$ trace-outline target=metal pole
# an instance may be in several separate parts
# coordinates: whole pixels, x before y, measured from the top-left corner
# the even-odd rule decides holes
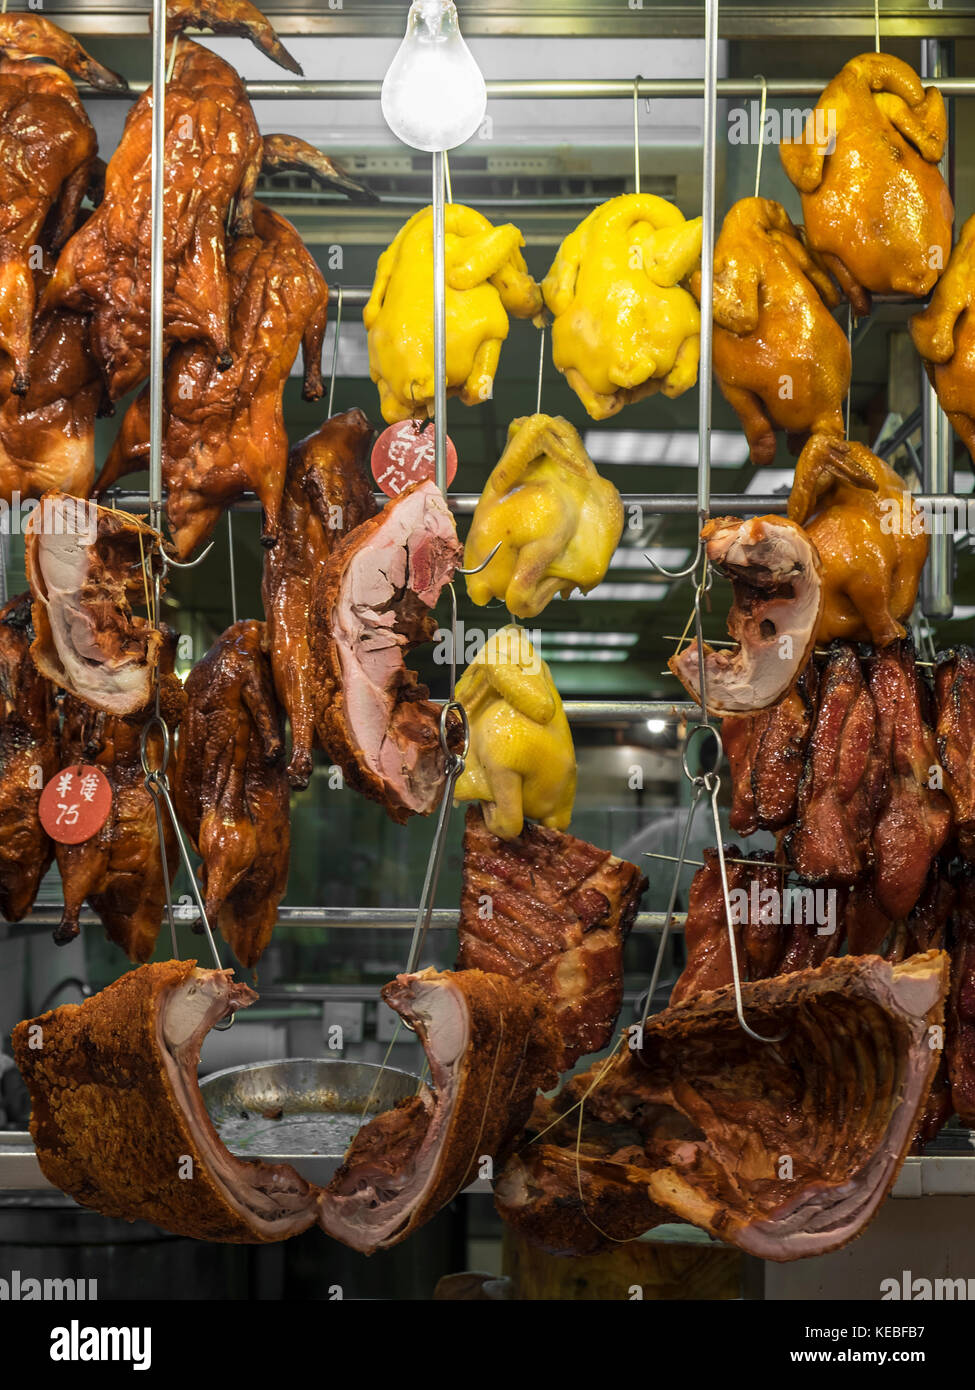
[[[445,251],[444,170],[445,156],[443,152],[433,152],[433,232],[434,306],[434,379],[435,481],[442,494],[447,495],[446,448],[446,329],[445,306]]]
[[[153,79],[151,145],[150,389],[149,518],[150,525],[158,529],[161,523],[162,499],[163,360],[164,340],[163,218],[165,122],[166,0],[153,0]]]

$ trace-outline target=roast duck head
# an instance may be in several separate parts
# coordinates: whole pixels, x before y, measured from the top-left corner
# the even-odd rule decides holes
[[[35,58],[43,59],[60,67],[77,78],[103,90],[121,92],[128,91],[127,81],[98,62],[70,35],[35,11],[23,13],[3,13],[0,17],[0,55],[5,58],[19,61]]]
[[[187,30],[209,30],[216,34],[237,36],[246,38],[278,65],[300,76],[304,74],[301,66],[282,44],[275,30],[264,14],[247,0],[166,0],[166,37],[168,41]],[[150,29],[153,21],[150,14]]]

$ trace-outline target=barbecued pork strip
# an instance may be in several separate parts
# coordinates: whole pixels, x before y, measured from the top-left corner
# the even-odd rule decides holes
[[[171,961],[142,965],[79,1005],[67,1005],[17,1025],[13,1033],[14,1055],[32,1098],[31,1131],[41,1169],[47,1179],[81,1204],[112,1218],[149,1221],[174,1234],[210,1241],[254,1244],[280,1240],[303,1231],[315,1221],[318,1191],[287,1165],[242,1161],[225,1150],[207,1114],[197,1084],[197,1065],[204,1036],[216,1022],[258,999],[247,985],[233,982],[231,970],[198,970],[195,961]]]
[[[463,878],[457,969],[477,968],[536,985],[553,1005],[564,1046],[559,1070],[568,1070],[579,1057],[599,1050],[610,1041],[623,1000],[623,946],[649,882],[636,866],[569,834],[527,823],[521,836],[507,841],[489,833],[479,804],[467,810],[463,849]]]
[[[862,1233],[894,1181],[910,1144],[938,1064],[939,1050],[930,1046],[932,1028],[941,1025],[948,982],[948,957],[934,950],[894,966],[875,956],[831,958],[817,969],[743,985],[744,1014],[752,1028],[766,1036],[785,1035],[774,1046],[752,1039],[738,1024],[734,991],[730,986],[669,1008],[646,1023],[641,1052],[628,1049],[609,1063],[594,1088],[602,1064],[572,1079],[550,1106],[566,1118],[541,1144],[527,1144],[510,1160],[494,1189],[501,1216],[539,1245],[566,1254],[566,1216],[577,1216],[587,1252],[594,1248],[593,1226],[621,1240],[641,1235],[651,1203],[760,1258],[784,1261],[828,1253]],[[583,1108],[590,1121],[583,1140],[595,1140],[599,1126],[616,1131],[597,1144],[599,1184],[586,1182],[581,1201],[574,1164],[578,1111],[568,1111],[592,1087]],[[622,1183],[643,1189],[644,1203],[631,1202],[628,1230],[618,1198]],[[781,1156],[791,1157],[791,1176],[782,1176]],[[551,1234],[545,1228],[541,1193],[551,1217]],[[606,1150],[616,1139],[622,1144],[615,1154]],[[662,1126],[671,1137],[658,1142]]]
[[[415,1028],[426,1053],[433,1085],[372,1120],[358,1132],[336,1174],[320,1197],[320,1223],[327,1234],[366,1254],[398,1244],[440,1210],[477,1176],[482,1159],[491,1158],[496,1172],[505,1161],[532,1108],[537,1090],[550,1088],[557,1083],[561,1042],[550,1005],[532,986],[474,969],[453,973],[428,969],[413,975],[400,975],[381,991],[386,1002]]]
[[[684,968],[673,988],[670,1003],[674,1004],[701,992],[722,987],[733,980],[727,920],[717,848],[704,849],[704,866],[695,874],[690,888],[684,934],[687,958]],[[738,844],[726,844],[724,848],[729,895],[748,882],[748,872],[744,865],[732,861],[743,857]],[[741,962],[741,920],[732,922],[739,962]]]
[[[955,835],[959,852],[968,861],[975,860],[975,651],[969,646],[960,646],[954,650],[938,654],[936,659],[935,692],[937,711],[936,736],[945,792],[952,805]]]
[[[760,829],[775,831],[791,824],[795,817],[796,800],[815,712],[818,677],[814,662],[810,659],[796,684],[778,703],[753,715],[728,716],[722,721],[721,734],[731,773],[733,800],[730,822],[733,831],[747,836]]]
[[[951,954],[951,993],[947,1012],[946,1053],[954,1109],[964,1126],[975,1129],[975,870],[966,865],[953,881],[956,897],[950,918],[949,935]]]

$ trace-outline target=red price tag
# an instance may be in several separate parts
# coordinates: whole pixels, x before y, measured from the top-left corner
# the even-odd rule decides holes
[[[435,479],[435,441],[433,423],[407,420],[390,426],[379,436],[372,450],[371,465],[373,476],[377,484],[387,496],[396,497],[412,484],[427,479]],[[449,436],[446,441],[447,486],[453,482],[457,471],[457,452]]]
[[[39,815],[43,828],[56,843],[79,844],[93,837],[101,829],[108,817],[112,803],[111,785],[99,767],[80,764],[60,770],[44,786],[39,803]]]

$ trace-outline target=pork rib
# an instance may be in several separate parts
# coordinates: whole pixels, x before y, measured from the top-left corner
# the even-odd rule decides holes
[[[610,1039],[623,1000],[623,946],[648,883],[637,867],[570,835],[527,823],[521,837],[506,841],[489,833],[479,804],[467,810],[463,849],[463,877],[457,970],[475,968],[535,984],[553,1005],[564,1046],[559,1070],[568,1070],[580,1056],[600,1050]]]
[[[257,1000],[249,986],[233,982],[231,971],[202,970],[191,960],[143,964],[79,1005],[68,1005],[17,1025],[13,1033],[14,1056],[32,1095],[31,1130],[40,1167],[46,1178],[81,1204],[116,1219],[149,1221],[173,1234],[233,1244],[278,1241],[302,1231],[315,1222],[318,1191],[286,1164],[269,1165],[235,1158],[222,1145],[207,1114],[197,1086],[197,1065],[204,1036],[217,1021]]]
[[[827,1253],[846,1244],[866,1227],[891,1186],[910,1144],[940,1058],[928,1032],[941,1024],[948,981],[947,956],[934,950],[894,966],[874,956],[833,958],[814,970],[743,986],[744,1009],[751,1026],[764,1035],[786,1034],[774,1047],[751,1039],[738,1025],[733,988],[728,987],[667,1009],[645,1025],[642,1052],[629,1050],[570,1082],[550,1106],[552,1116],[567,1115],[544,1144],[530,1144],[512,1158],[495,1187],[500,1214],[530,1239],[560,1254],[577,1252],[567,1217],[574,1217],[587,1251],[605,1244],[601,1231],[621,1240],[638,1236],[657,1207],[761,1258],[784,1261]],[[575,1168],[576,1111],[566,1114],[605,1069],[585,1103],[582,1153],[596,1155],[598,1181],[578,1190]],[[791,1156],[791,1176],[783,1178],[782,1155]]]
[[[456,1196],[477,1174],[480,1161],[489,1157],[499,1169],[528,1117],[538,1088],[550,1088],[557,1080],[561,1042],[549,1005],[535,989],[507,978],[473,969],[455,973],[428,969],[413,975],[400,975],[381,991],[386,1002],[414,1027],[425,1049],[435,1090],[427,1087],[361,1128],[320,1200],[320,1222],[327,1234],[366,1254],[398,1244]]]

